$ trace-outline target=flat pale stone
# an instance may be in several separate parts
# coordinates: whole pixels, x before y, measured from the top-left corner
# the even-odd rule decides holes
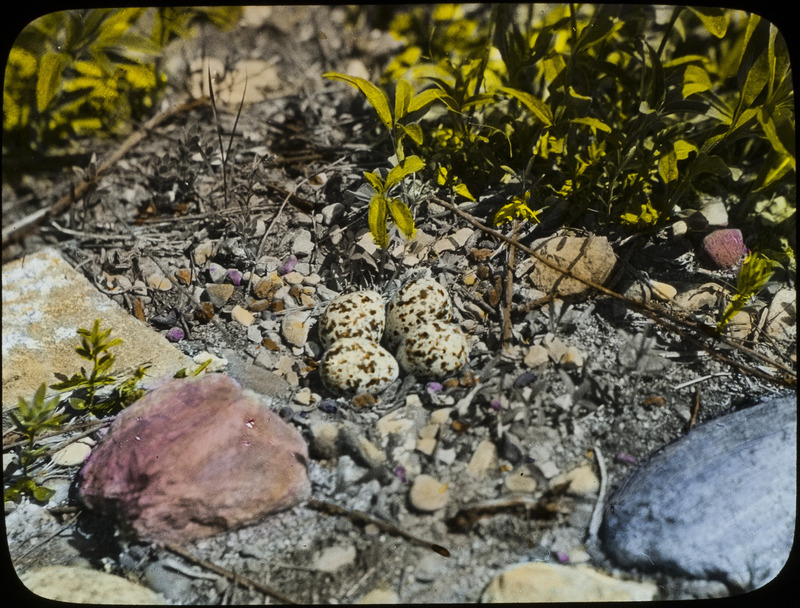
[[[536,368],[547,364],[548,360],[548,351],[543,345],[534,345],[529,349],[524,358],[523,363],[529,368]]]
[[[497,450],[495,444],[490,440],[484,439],[477,446],[467,466],[466,470],[470,475],[478,477],[484,476],[490,471],[497,467]]]
[[[95,319],[101,319],[101,330],[112,329],[111,338],[120,337],[124,344],[112,349],[116,359],[112,371],[134,369],[140,365],[150,363],[146,378],[157,378],[192,366],[192,361],[160,334],[128,313],[107,296],[99,292],[85,277],[74,270],[55,249],[47,248],[4,265],[2,280],[2,394],[3,411],[16,405],[19,397],[30,400],[41,383],[53,384],[55,372],[71,376],[88,363],[76,354],[75,348],[80,345],[79,328],[91,329]]]
[[[663,301],[670,301],[674,299],[677,294],[677,289],[670,284],[658,281],[652,281],[650,286],[652,294],[656,299]]]
[[[397,593],[391,589],[379,588],[375,588],[364,595],[359,602],[361,604],[396,604],[400,603],[400,599]]]
[[[254,323],[255,319],[253,313],[242,307],[238,305],[232,309],[231,314],[231,318],[236,322],[244,326],[248,327]]]
[[[356,548],[351,544],[346,546],[334,546],[325,548],[315,558],[313,564],[314,569],[321,572],[333,573],[343,569],[354,563],[357,555]]]
[[[91,445],[85,440],[78,440],[55,453],[52,457],[52,462],[57,465],[67,467],[82,464],[91,452]]]
[[[424,437],[417,440],[416,446],[416,450],[421,452],[429,456],[433,454],[437,444],[437,440],[432,437]]]
[[[446,506],[449,500],[449,495],[448,486],[435,478],[426,474],[422,474],[415,479],[410,491],[409,497],[413,507],[421,511],[430,512],[441,509]]]
[[[603,572],[583,565],[564,565],[533,562],[513,567],[491,581],[484,591],[481,599],[482,603],[543,602],[577,602],[652,601],[658,589],[654,584],[618,580]]]
[[[169,603],[163,597],[148,588],[118,576],[86,568],[59,565],[46,567],[22,574],[19,579],[27,588],[37,595],[54,601],[76,604],[100,605],[104,604],[165,605]]]
[[[599,489],[599,480],[591,465],[587,463],[563,474],[557,476],[551,480],[551,485],[560,485],[564,483],[568,484],[567,492],[573,495],[587,497],[595,496]]]

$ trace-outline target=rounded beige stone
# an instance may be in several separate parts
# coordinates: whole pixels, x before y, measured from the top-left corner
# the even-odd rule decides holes
[[[415,479],[410,491],[409,497],[411,503],[414,508],[421,511],[430,512],[436,511],[445,507],[449,500],[449,493],[447,484],[443,483],[435,478],[426,474],[422,474]]]

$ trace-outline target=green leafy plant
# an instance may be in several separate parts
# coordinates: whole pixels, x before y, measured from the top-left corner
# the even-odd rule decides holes
[[[71,377],[57,373],[55,375],[59,382],[50,386],[53,390],[70,391],[69,404],[75,410],[87,410],[96,415],[115,413],[143,394],[135,386],[144,376],[148,366],[140,366],[129,379],[123,382],[106,398],[97,400],[98,388],[116,383],[116,379],[110,372],[115,360],[114,354],[110,352],[111,348],[121,345],[123,341],[118,338],[110,339],[111,329],[100,331],[100,319],[95,319],[91,330],[80,328],[77,333],[81,336],[81,345],[75,349],[80,357],[92,363],[89,373],[83,368]]]
[[[756,234],[762,221],[754,207],[768,197],[793,202],[795,169],[793,95],[788,50],[776,27],[755,15],[729,9],[569,4],[548,7],[504,5],[482,6],[439,5],[397,11],[388,30],[404,44],[377,85],[338,73],[325,75],[354,85],[365,94],[383,123],[403,145],[398,154],[416,154],[423,162],[422,176],[434,187],[443,187],[474,201],[506,184],[519,188],[510,203],[503,203],[491,215],[498,222],[507,221],[507,212],[515,208],[527,219],[548,215],[564,225],[580,224],[590,214],[601,222],[643,232],[660,227],[717,186],[742,193],[730,216]],[[409,124],[391,115],[388,95],[393,89],[400,108],[405,100],[423,99]],[[783,220],[779,227],[793,245],[793,225]],[[529,214],[516,202],[525,197]]]
[[[4,501],[18,501],[22,495],[28,495],[41,502],[47,502],[52,496],[54,491],[38,483],[32,472],[33,465],[42,457],[47,448],[35,445],[38,437],[43,433],[50,430],[58,429],[68,417],[66,413],[56,413],[61,400],[58,396],[46,400],[46,386],[43,382],[39,387],[30,403],[20,397],[16,411],[9,414],[14,425],[26,440],[26,445],[22,448],[19,457],[22,474],[4,489]]]
[[[716,326],[716,332],[721,333],[735,315],[742,311],[751,298],[760,292],[766,285],[773,274],[776,263],[761,253],[749,252],[742,264],[738,274],[736,291],[727,306]]]
[[[69,150],[77,137],[117,133],[132,121],[140,119],[150,112],[166,84],[166,75],[160,67],[160,56],[166,44],[177,37],[187,38],[193,35],[197,22],[208,21],[221,28],[230,28],[237,22],[241,12],[240,7],[196,8],[170,8],[164,7],[73,10],[50,13],[30,23],[19,35],[11,49],[6,67],[3,96],[4,157],[10,153],[20,162],[32,154],[52,156],[56,150]]]
[[[22,474],[11,481],[4,491],[4,501],[17,501],[22,495],[28,495],[37,500],[46,502],[52,495],[52,490],[42,486],[36,481],[32,471],[46,453],[46,448],[35,445],[44,432],[59,430],[65,421],[77,414],[86,411],[99,417],[117,413],[144,395],[145,391],[139,385],[149,366],[140,366],[128,377],[120,381],[110,373],[116,359],[109,349],[122,345],[123,341],[118,338],[111,338],[111,329],[100,330],[100,320],[96,318],[91,329],[80,328],[77,332],[82,341],[75,351],[80,357],[92,363],[91,371],[87,372],[84,368],[70,377],[58,373],[54,374],[60,382],[50,385],[50,388],[67,394],[45,399],[47,384],[41,385],[30,403],[21,398],[16,411],[9,414],[14,425],[27,441],[19,455]],[[106,395],[100,395],[98,391],[108,385],[115,385]],[[204,364],[192,373],[197,376],[204,368]]]

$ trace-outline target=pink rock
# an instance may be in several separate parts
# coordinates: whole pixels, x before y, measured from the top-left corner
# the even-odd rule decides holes
[[[747,252],[741,231],[737,229],[718,229],[705,236],[701,243],[699,252],[701,261],[713,268],[728,269],[737,267]]]
[[[94,450],[81,472],[80,494],[86,506],[126,522],[141,539],[183,544],[231,529],[255,523],[268,514],[291,507],[310,496],[310,485],[306,470],[307,446],[297,430],[264,405],[255,393],[244,391],[236,381],[225,375],[211,374],[192,379],[172,379],[162,384],[120,414],[103,440]]]

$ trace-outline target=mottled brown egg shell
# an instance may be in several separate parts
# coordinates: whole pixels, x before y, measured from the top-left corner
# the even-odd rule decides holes
[[[394,357],[386,350],[371,340],[360,338],[343,338],[333,343],[323,356],[320,367],[320,376],[327,389],[336,394],[345,396],[360,393],[380,393],[399,377],[399,366]]]
[[[336,341],[343,338],[362,338],[371,340],[377,343],[381,340],[385,326],[385,308],[380,295],[376,292],[366,290],[340,295],[331,301],[320,319],[318,331],[323,349],[328,349]]]
[[[465,335],[456,325],[436,321],[416,327],[405,337],[397,353],[397,360],[405,372],[419,377],[433,379],[442,379],[456,372],[466,364],[469,352],[469,346]]]
[[[422,278],[410,282],[403,286],[389,303],[387,308],[385,340],[391,351],[395,351],[400,345],[404,337],[408,335],[415,327],[435,321],[448,322],[452,317],[452,305],[447,291],[434,279]]]

